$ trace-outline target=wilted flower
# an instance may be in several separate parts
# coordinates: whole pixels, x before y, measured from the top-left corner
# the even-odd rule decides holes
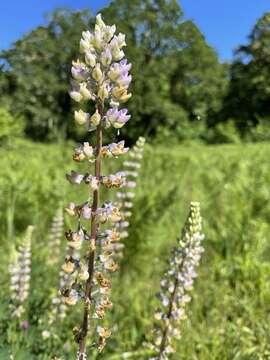
[[[124,177],[122,172],[120,172],[114,175],[103,176],[102,179],[102,183],[108,188],[113,188],[111,187],[119,188],[123,185],[125,181],[125,177]]]
[[[70,306],[74,306],[78,301],[79,300],[79,296],[78,292],[74,289],[71,289],[68,294],[68,295],[64,297],[64,300],[66,304]]]
[[[67,257],[64,264],[63,264],[62,268],[64,272],[69,274],[70,273],[74,272],[75,268],[75,263],[72,258],[73,257]]]
[[[77,230],[79,231],[73,232],[70,229],[69,231],[65,233],[66,237],[67,238],[69,247],[76,249],[80,249],[85,238],[85,235],[82,229]]]

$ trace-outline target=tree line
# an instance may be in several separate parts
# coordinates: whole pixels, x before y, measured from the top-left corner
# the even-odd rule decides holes
[[[162,139],[173,135],[176,141],[197,138],[210,142],[220,142],[232,139],[236,133],[240,138],[246,138],[258,130],[265,135],[270,126],[270,13],[266,13],[256,23],[249,36],[247,44],[239,47],[231,64],[220,62],[215,50],[208,45],[203,35],[193,21],[185,19],[179,1],[173,0],[113,0],[108,7],[101,10],[106,23],[119,23],[119,30],[127,35],[127,57],[132,64],[133,86],[133,97],[129,107],[133,118],[133,126],[123,130],[123,134],[130,142],[134,142],[141,134],[158,139]],[[95,18],[90,9],[75,12],[68,9],[58,9],[48,16],[47,24],[36,28],[16,42],[7,50],[0,52],[0,106],[8,109],[13,116],[24,119],[26,135],[38,141],[53,140],[60,136],[76,139],[80,138],[80,133],[71,120],[72,106],[69,96],[70,79],[68,75],[72,60],[78,52],[77,47],[82,31],[93,26]]]

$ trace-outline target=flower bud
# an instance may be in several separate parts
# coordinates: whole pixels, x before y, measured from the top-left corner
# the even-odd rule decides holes
[[[85,55],[85,58],[86,64],[92,66],[90,67],[94,67],[96,64],[96,57],[91,51],[87,51]]]
[[[97,109],[96,111],[91,117],[91,124],[95,125],[95,126],[99,125],[99,124],[101,120],[101,116],[98,111]]]
[[[106,26],[106,29],[105,27],[103,37],[106,42],[109,43],[113,36],[116,30],[116,26],[114,25],[112,26]]]
[[[119,97],[119,101],[122,103],[124,103],[128,101],[132,96],[132,95],[133,94],[129,93],[126,92],[123,96],[122,95],[120,99]]]
[[[113,60],[118,61],[122,59],[125,55],[123,51],[120,48],[118,44],[118,41],[116,37],[114,37],[111,42],[110,44],[110,48],[113,59]]]
[[[104,29],[106,26],[103,20],[102,21],[102,16],[99,12],[99,14],[97,14],[96,19],[96,24],[102,29]]]
[[[112,93],[115,98],[119,99],[127,93],[127,92],[126,88],[122,87],[115,87],[112,92]]]
[[[120,47],[114,47],[112,50],[112,55],[114,60],[117,61],[122,60],[125,55],[123,51],[118,48]]]
[[[75,216],[76,214],[76,205],[74,203],[70,203],[66,209],[65,209],[67,213],[71,216]]]
[[[81,39],[80,42],[80,52],[82,53],[88,51],[89,51],[89,46],[88,42],[83,39]]]
[[[82,125],[86,124],[89,119],[90,115],[89,114],[84,112],[81,110],[77,111],[76,110],[74,114],[75,116],[75,120],[77,124]]]
[[[118,45],[120,49],[125,46],[126,46],[125,36],[126,38],[125,34],[119,33],[118,36],[115,37],[117,41]]]
[[[88,51],[92,51],[93,49],[92,40],[93,42],[93,34],[90,33],[90,31],[86,31],[82,33],[82,39],[80,41],[80,51],[83,53]]]
[[[80,92],[74,91],[72,91],[68,94],[70,94],[70,96],[74,101],[78,102],[82,101],[83,97]]]
[[[84,154],[88,157],[86,158],[90,158],[93,157],[94,153],[93,147],[91,145],[90,146],[88,142],[84,142],[83,147]]]
[[[109,95],[109,94],[106,84],[102,84],[102,85],[99,90],[98,92],[98,96],[103,102]]]
[[[92,72],[92,76],[94,80],[95,79],[98,83],[99,82],[102,80],[103,76],[100,66],[100,65],[98,62]]]
[[[119,66],[116,66],[114,62],[110,68],[110,70],[108,74],[109,78],[113,81],[117,81],[120,75]]]
[[[104,66],[108,66],[110,65],[112,60],[112,56],[111,51],[107,48],[106,50],[102,52],[101,57],[101,61],[103,65]]]
[[[95,35],[93,39],[93,44],[96,49],[100,51],[102,49],[103,41],[103,34],[100,27],[97,24],[95,27]]]
[[[113,95],[118,101],[123,103],[128,101],[132,95],[130,92],[128,95],[127,89],[125,87],[121,86],[119,87],[115,87],[112,92]]]
[[[82,96],[84,101],[85,100],[89,100],[93,98],[91,93],[89,89],[87,87],[87,83],[81,83],[80,86],[80,93]]]

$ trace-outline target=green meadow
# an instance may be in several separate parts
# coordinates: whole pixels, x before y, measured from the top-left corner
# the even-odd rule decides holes
[[[172,359],[179,360],[270,359],[270,247],[269,243],[270,223],[270,181],[269,162],[270,144],[252,144],[207,146],[197,144],[173,146],[169,144],[162,145],[147,144],[137,186],[129,237],[125,242],[125,254],[118,272],[114,275],[112,291],[114,307],[106,319],[114,332],[103,355],[103,359],[148,359],[143,350],[152,327],[153,315],[158,302],[155,296],[171,250],[187,216],[189,203],[193,201],[200,201],[203,219],[204,243],[205,250],[188,309],[188,319],[182,323],[182,338],[178,344],[178,352]],[[12,352],[15,359],[74,359],[76,349],[73,344],[72,327],[81,323],[81,308],[71,310],[65,320],[58,323],[52,329],[48,324],[48,315],[51,310],[51,297],[56,293],[60,267],[65,256],[64,250],[66,241],[63,235],[59,266],[52,267],[49,260],[55,249],[48,247],[48,235],[51,221],[59,206],[65,207],[69,201],[76,200],[85,192],[65,180],[65,174],[75,167],[70,155],[74,146],[72,142],[49,145],[17,140],[1,148],[0,187],[0,230],[1,256],[0,359],[9,359]],[[35,230],[32,245],[32,276],[27,316],[30,325],[28,330],[21,329],[15,333],[15,323],[9,319],[9,277],[8,266],[15,247],[19,245],[28,224],[35,225]],[[114,170],[121,169],[122,158],[113,162]],[[53,335],[47,339],[41,336],[44,330],[50,331]],[[67,216],[64,228],[69,229],[70,221]],[[109,170],[105,163],[104,173]],[[92,359],[101,357],[93,355]]]

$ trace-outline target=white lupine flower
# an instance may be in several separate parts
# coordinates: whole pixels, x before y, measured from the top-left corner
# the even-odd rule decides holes
[[[140,165],[138,161],[124,161],[125,170],[123,172],[126,178],[122,191],[115,194],[120,201],[120,207],[123,220],[124,219],[132,216],[131,211],[125,211],[125,209],[130,209],[134,206],[131,201],[124,201],[127,199],[132,199],[135,197],[135,193],[131,191],[136,188],[136,181],[133,180],[138,176],[138,172],[127,170],[126,169],[131,167],[136,168],[140,168]],[[121,71],[127,72],[132,66],[126,62],[128,61],[121,61],[120,64],[113,64],[111,72],[109,75],[114,81],[118,81]],[[129,225],[129,222],[120,220],[117,226],[119,228],[121,240],[128,237],[128,233],[127,229]],[[139,138],[135,146],[131,149],[130,154],[143,154],[144,138]],[[115,251],[115,256],[122,257],[122,253]]]
[[[61,247],[61,241],[63,234],[64,219],[63,210],[60,206],[52,220],[52,221],[50,230],[48,238],[48,245],[50,250],[49,263],[52,265],[56,264],[59,260],[60,253]]]
[[[201,241],[203,240],[203,236],[201,232],[201,224],[200,207],[198,203],[191,203],[190,209],[190,213],[177,247],[173,249],[171,258],[169,262],[169,268],[165,273],[164,277],[161,282],[161,289],[159,296],[163,309],[157,313],[159,315],[154,317],[158,322],[154,330],[154,336],[153,343],[156,347],[153,348],[160,359],[167,360],[169,354],[176,352],[172,344],[174,339],[180,339],[181,335],[179,328],[179,322],[186,318],[185,311],[186,304],[190,302],[192,298],[186,293],[192,289],[193,281],[196,275],[195,268],[199,263],[199,259],[201,255],[202,251]]]
[[[125,161],[124,164],[124,166],[138,169],[142,166],[139,164],[139,163],[131,161]]]
[[[12,302],[10,306],[12,311],[11,316],[14,317],[20,317],[25,311],[24,303],[27,299],[29,294],[30,283],[31,275],[30,277],[31,267],[31,241],[34,228],[33,226],[28,226],[25,237],[24,236],[23,243],[14,254],[14,261],[9,265],[9,269],[11,276],[11,282],[10,287],[11,295]]]

